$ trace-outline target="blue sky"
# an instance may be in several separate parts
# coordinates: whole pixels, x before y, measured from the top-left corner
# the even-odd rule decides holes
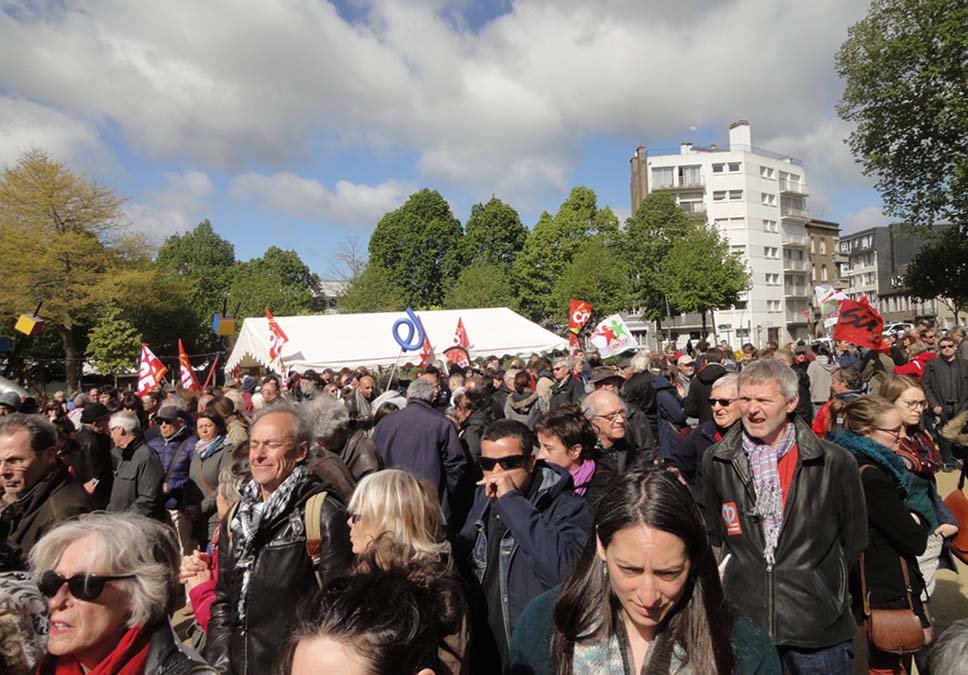
[[[529,227],[543,210],[554,211],[574,185],[588,185],[623,218],[629,216],[628,160],[635,147],[674,148],[682,141],[725,143],[729,122],[750,119],[754,144],[803,159],[811,189],[811,214],[840,222],[849,230],[884,223],[880,201],[842,141],[851,131],[833,112],[841,88],[832,60],[848,29],[868,9],[863,1],[684,0],[676,3],[634,0],[412,1],[353,0],[335,5],[316,0],[135,3],[118,0],[6,2],[0,18],[0,164],[7,165],[33,146],[128,195],[126,214],[132,226],[157,240],[209,218],[217,231],[234,243],[240,260],[258,256],[270,245],[296,249],[313,270],[327,277],[332,254],[347,236],[366,240],[381,215],[421,187],[438,188],[463,222],[473,204],[495,195],[516,207]]]

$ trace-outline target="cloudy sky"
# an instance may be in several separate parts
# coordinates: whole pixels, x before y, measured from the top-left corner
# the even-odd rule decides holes
[[[834,113],[841,87],[832,62],[849,26],[866,13],[867,0],[597,0],[343,0],[168,0],[150,3],[119,0],[3,0],[0,16],[0,164],[12,164],[23,150],[35,147],[128,195],[127,214],[133,226],[158,237],[190,228],[207,217],[243,259],[258,256],[270,245],[296,249],[314,270],[326,276],[331,255],[348,236],[365,241],[382,214],[401,204],[409,193],[426,185],[440,191],[463,222],[473,204],[497,196],[515,207],[530,228],[542,210],[554,211],[574,185],[588,185],[623,218],[629,214],[629,157],[640,143],[652,151],[676,148],[681,141],[724,144],[729,123],[742,117],[751,121],[754,145],[798,157],[806,163],[812,215],[841,222],[848,229],[881,224],[880,201],[843,142],[850,130]]]

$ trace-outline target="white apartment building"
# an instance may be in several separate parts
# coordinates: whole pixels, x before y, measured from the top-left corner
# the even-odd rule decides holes
[[[645,192],[664,191],[673,195],[684,210],[713,224],[726,236],[733,250],[744,258],[752,274],[752,287],[735,307],[715,310],[712,331],[736,346],[748,341],[760,347],[769,339],[780,343],[810,336],[807,321],[811,293],[809,243],[805,225],[809,220],[807,204],[808,190],[804,168],[799,160],[753,147],[749,121],[742,120],[729,125],[729,148],[703,147],[683,142],[679,154],[650,155],[640,146],[632,160],[632,210],[636,210]],[[700,330],[699,326],[679,316],[674,324],[680,333]]]

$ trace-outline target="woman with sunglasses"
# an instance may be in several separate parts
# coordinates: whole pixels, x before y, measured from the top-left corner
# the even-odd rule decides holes
[[[426,481],[407,471],[396,469],[386,469],[365,476],[356,487],[348,506],[350,538],[355,559],[354,571],[362,574],[375,569],[390,570],[416,563],[433,570],[436,577],[449,583],[456,583],[458,578],[453,570],[451,548],[445,536],[443,513],[435,490]],[[464,673],[469,665],[466,657],[467,639],[467,623],[465,619],[459,630],[449,635],[440,647],[440,660],[448,668],[435,675]]]
[[[31,551],[31,569],[35,582],[46,597],[50,615],[50,629],[47,651],[36,672],[40,675],[167,675],[191,673],[215,673],[201,659],[182,648],[175,636],[167,617],[173,606],[178,567],[178,548],[171,529],[145,517],[133,514],[113,514],[98,512],[63,523],[46,534]]]
[[[923,514],[911,509],[905,501],[911,493],[911,481],[902,458],[898,453],[905,427],[901,414],[894,404],[880,397],[866,396],[852,401],[843,408],[843,430],[829,435],[828,440],[852,452],[860,468],[868,516],[868,545],[850,578],[852,599],[859,605],[867,598],[871,609],[906,609],[911,605],[925,632],[925,638],[929,638],[931,625],[926,607],[922,600],[924,585],[916,558],[925,552],[930,522]],[[910,672],[911,656],[884,652],[869,642],[869,673],[891,673]]]

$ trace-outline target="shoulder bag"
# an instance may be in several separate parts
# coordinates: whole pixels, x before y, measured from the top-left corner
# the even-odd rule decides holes
[[[959,531],[951,541],[951,552],[963,562],[968,563],[968,499],[963,492],[968,466],[968,462],[964,462],[956,489],[944,498],[944,503],[952,513],[959,523]]]

